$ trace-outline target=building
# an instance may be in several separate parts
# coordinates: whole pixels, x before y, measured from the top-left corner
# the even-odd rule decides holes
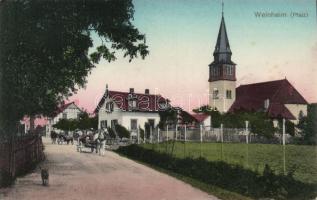
[[[234,103],[231,107],[229,111],[233,112],[238,110],[253,111],[264,111],[268,113],[268,116],[274,119],[279,118],[283,118],[291,120],[296,123],[301,116],[307,116],[307,102],[304,98],[291,84],[287,79],[278,80],[252,84],[244,85],[240,85],[236,90],[236,99]]]
[[[213,55],[215,60],[209,65],[209,106],[216,108],[221,112],[227,112],[233,103],[235,99],[236,95],[235,91],[236,85],[236,65],[231,59],[232,52],[231,51],[227,33],[225,23],[223,12],[222,14],[221,22],[219,31],[217,41]]]
[[[233,112],[238,110],[253,111],[264,111],[268,113],[268,116],[274,119],[279,118],[283,118],[293,120],[293,122],[298,122],[299,117],[302,116],[307,115],[307,102],[303,97],[286,78],[281,80],[270,81],[261,83],[256,83],[245,85],[241,85],[236,89],[236,64],[231,59],[232,52],[231,51],[226,28],[223,11],[222,13],[221,23],[215,48],[213,55],[215,60],[209,65],[209,97],[210,95],[209,105],[214,108],[223,113],[228,111]]]
[[[129,92],[114,91],[108,90],[108,85],[104,94],[97,107],[94,112],[98,115],[98,129],[109,127],[114,128],[115,124],[120,124],[129,130],[134,135],[136,135],[137,130],[140,126],[143,130],[147,122],[153,129],[157,126],[160,120],[159,111],[163,111],[169,107],[169,100],[161,96],[162,95],[150,94],[149,88],[145,90],[144,94],[134,92],[134,88],[130,88]]]
[[[70,103],[65,104],[58,108],[57,112],[56,110],[52,117],[48,118],[48,122],[46,126],[46,133],[48,136],[50,132],[54,129],[53,126],[55,124],[61,119],[78,119],[79,115],[79,114],[83,112],[74,102],[70,102]]]
[[[202,113],[198,113],[196,114],[192,114],[192,115],[195,119],[198,124],[208,128],[208,126],[210,130],[211,122],[211,116],[207,114]]]

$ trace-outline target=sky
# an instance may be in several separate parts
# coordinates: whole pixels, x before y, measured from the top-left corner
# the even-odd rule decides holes
[[[196,107],[207,103],[208,91],[208,66],[213,60],[213,54],[221,19],[221,0],[134,0],[135,12],[133,24],[142,32],[146,34],[146,40],[151,54],[144,59],[138,58],[129,63],[128,58],[123,58],[120,52],[116,61],[109,63],[103,60],[93,69],[87,79],[88,83],[84,89],[80,89],[69,101],[75,101],[79,106],[90,112],[94,110],[103,94],[108,83],[109,90],[124,91],[128,92],[130,88],[134,88],[135,92],[142,92],[146,89],[150,89],[150,93],[160,94],[171,100],[172,105],[180,106],[189,111]],[[275,80],[287,78],[300,93],[310,102],[317,102],[317,83],[316,79],[317,47],[317,31],[316,0],[224,0],[224,14],[228,36],[232,52],[232,59],[237,65],[237,85],[251,83]],[[254,12],[280,12],[287,13],[287,17],[256,17]],[[291,17],[291,13],[304,13],[305,17]],[[98,45],[101,40],[95,36],[93,44]]]

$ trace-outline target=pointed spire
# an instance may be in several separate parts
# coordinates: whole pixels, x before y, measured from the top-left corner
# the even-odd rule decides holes
[[[218,35],[217,42],[215,48],[214,54],[215,58],[216,61],[229,62],[231,61],[231,56],[232,52],[231,51],[227,33],[226,28],[224,17],[224,13],[223,8],[224,10],[224,4],[222,0],[222,15],[221,22]]]

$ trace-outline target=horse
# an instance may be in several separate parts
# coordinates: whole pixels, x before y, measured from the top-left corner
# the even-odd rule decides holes
[[[95,148],[97,152],[97,141],[94,140],[94,136],[93,132],[89,132],[86,134],[82,134],[84,135],[80,136],[78,140],[79,142],[77,150],[78,151],[82,152],[81,151],[82,147],[84,147],[91,148],[91,152],[93,152]]]
[[[104,130],[100,130],[98,134],[98,138],[96,140],[97,147],[96,149],[96,153],[99,152],[99,155],[104,155],[105,151],[105,147],[106,137],[108,134],[107,130],[105,128]]]
[[[64,135],[65,134],[59,134],[58,137],[58,144],[63,144],[63,142],[66,142],[67,144],[71,143],[73,145],[74,140],[73,137]]]

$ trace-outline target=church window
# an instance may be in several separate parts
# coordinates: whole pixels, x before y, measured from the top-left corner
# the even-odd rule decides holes
[[[227,75],[232,75],[233,73],[233,66],[229,66],[225,67],[227,68]]]
[[[231,99],[232,97],[232,91],[230,90],[226,90],[226,97],[227,99]]]
[[[213,99],[218,99],[219,97],[219,90],[218,89],[214,89],[213,94]]]

